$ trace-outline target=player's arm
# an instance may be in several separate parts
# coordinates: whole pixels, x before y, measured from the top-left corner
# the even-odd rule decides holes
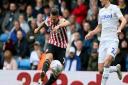
[[[100,32],[101,32],[101,24],[98,24],[96,28],[88,33],[85,37],[85,39],[90,39],[95,35]]]
[[[37,33],[41,28],[46,26],[45,21],[44,21],[39,25],[41,26],[37,26],[39,27],[35,29],[34,32],[35,33]]]
[[[116,15],[121,22],[120,26],[118,28],[117,33],[120,34],[126,23],[126,20],[123,15],[119,7],[115,7],[115,10],[114,8]]]
[[[65,27],[70,25],[70,22],[69,21],[64,19],[59,25],[59,28]]]
[[[70,25],[70,22],[68,20],[62,19],[61,18],[59,25],[55,26],[54,30],[52,31],[56,31],[57,29],[65,27]]]
[[[123,17],[125,16],[123,16],[119,18],[121,22],[121,23],[117,31],[118,34],[121,33],[121,32],[126,24],[127,23],[125,18]]]

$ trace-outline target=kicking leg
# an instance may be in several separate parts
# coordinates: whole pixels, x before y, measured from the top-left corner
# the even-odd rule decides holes
[[[46,59],[43,65],[43,67],[41,75],[41,79],[43,82],[46,72],[48,71],[50,64],[53,59],[53,54],[51,53],[47,53],[46,55]]]
[[[55,82],[62,71],[63,70],[63,66],[62,68],[56,69],[57,70],[51,69],[52,70],[52,74],[51,74],[50,78],[45,85],[50,85]],[[52,63],[51,62],[51,64],[52,64]]]

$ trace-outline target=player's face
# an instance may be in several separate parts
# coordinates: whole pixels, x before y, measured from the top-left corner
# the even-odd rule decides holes
[[[109,0],[100,0],[102,6],[105,6]]]
[[[50,18],[51,16],[51,21],[53,24],[57,23],[58,19],[58,16],[51,15]]]

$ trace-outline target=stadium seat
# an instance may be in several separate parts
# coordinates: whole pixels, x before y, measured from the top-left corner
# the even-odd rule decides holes
[[[18,69],[21,70],[30,70],[30,63],[29,59],[22,59],[17,61],[18,65]]]

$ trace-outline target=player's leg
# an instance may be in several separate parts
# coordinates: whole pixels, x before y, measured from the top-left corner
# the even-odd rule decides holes
[[[114,60],[117,53],[118,47],[118,42],[113,42],[109,48],[108,49],[107,55],[108,54],[110,54],[113,58]],[[115,72],[117,72],[118,76],[118,77],[121,81],[122,77],[121,68],[120,64],[115,65],[117,66],[111,66],[109,67],[110,71],[110,73]]]
[[[109,77],[110,69],[109,68],[113,60],[113,57],[111,55],[107,55],[105,61],[104,62],[103,69],[103,73],[101,83],[101,85],[106,85],[106,83]]]
[[[108,45],[106,45],[107,47],[107,52],[106,50],[107,54],[104,61],[104,65],[103,74],[102,78],[101,85],[106,85],[106,82],[109,76],[109,73],[113,72],[117,72],[118,74],[118,76],[121,80],[122,76],[120,70],[120,65],[115,66],[111,66],[111,64],[114,59],[116,55],[118,46],[118,42],[108,42]]]
[[[104,42],[100,42],[99,48],[98,61],[98,70],[100,74],[103,74],[104,62],[106,54],[106,50],[105,43]]]
[[[98,64],[98,69],[99,71],[102,75],[101,85],[105,85],[109,75],[109,70],[108,70],[106,65],[105,67],[105,60],[107,52],[107,50],[106,43],[104,42],[100,42],[99,51]],[[106,62],[107,62],[107,61],[106,60]]]
[[[118,64],[115,66],[110,66],[113,60],[113,56],[109,55],[108,55],[106,59],[105,59],[103,73],[102,78],[101,85],[106,85],[106,83],[109,77],[109,74],[113,72],[117,72],[119,79],[123,78],[122,77],[122,75],[120,69],[121,68],[119,64]],[[103,68],[103,65],[102,66]]]
[[[56,49],[55,56],[55,60],[59,60],[61,63],[62,65],[64,63],[65,51],[67,50],[60,48],[56,47],[58,48],[54,48]],[[44,85],[50,85],[55,82],[62,71],[61,71],[57,73],[53,71],[53,72],[50,77],[50,78],[46,84]]]
[[[41,77],[42,82],[44,78],[46,73],[48,70],[50,66],[51,61],[53,60],[54,52],[54,46],[50,44],[47,45],[46,55],[45,58],[46,56],[45,61],[43,65],[41,76]]]
[[[41,79],[43,80],[47,71],[48,71],[50,64],[53,59],[53,54],[51,53],[47,53],[46,55],[46,59],[43,65],[43,67],[41,75]]]

